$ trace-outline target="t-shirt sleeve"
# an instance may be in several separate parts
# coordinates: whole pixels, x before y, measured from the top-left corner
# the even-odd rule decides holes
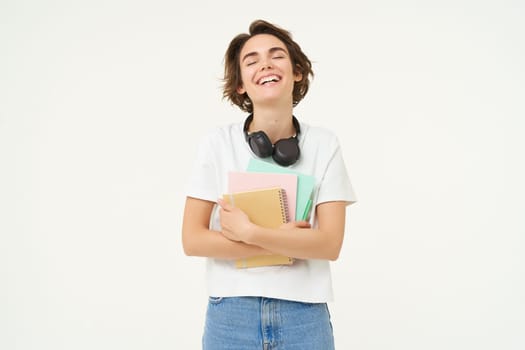
[[[348,173],[343,157],[341,148],[338,139],[334,136],[330,146],[331,156],[328,161],[324,175],[320,183],[317,201],[318,205],[320,203],[332,201],[345,201],[349,205],[357,201]]]
[[[200,142],[196,153],[196,157],[187,176],[188,176],[186,184],[186,196],[216,202],[219,195],[217,181],[217,167],[213,144],[213,135],[210,131]]]

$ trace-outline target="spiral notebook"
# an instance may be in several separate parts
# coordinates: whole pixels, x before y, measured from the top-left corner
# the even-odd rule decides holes
[[[251,172],[244,171],[230,171],[228,174],[228,192],[230,193],[254,190],[263,188],[278,187],[282,188],[285,192],[287,201],[289,219],[293,219],[295,217],[297,192],[297,175],[293,174],[277,173]]]
[[[268,228],[277,228],[288,221],[288,213],[286,193],[281,187],[271,187],[262,189],[224,194],[223,199],[234,206],[240,208],[247,215],[250,220],[257,225]],[[278,255],[265,255],[261,256],[256,256],[243,259],[238,259],[235,263],[237,268],[257,267],[261,266],[284,265],[289,265],[293,263],[293,259],[289,257]]]

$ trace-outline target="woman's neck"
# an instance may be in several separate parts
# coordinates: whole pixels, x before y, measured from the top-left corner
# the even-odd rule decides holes
[[[265,132],[273,144],[280,139],[287,138],[294,136],[296,132],[293,123],[293,117],[292,108],[288,109],[260,109],[254,110],[253,119],[249,127],[249,132],[252,132],[261,130]]]

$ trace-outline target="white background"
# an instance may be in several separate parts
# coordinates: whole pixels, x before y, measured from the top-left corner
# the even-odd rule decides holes
[[[329,127],[338,133],[359,202],[348,210],[347,234],[340,260],[332,264],[336,301],[330,304],[338,349],[381,350],[408,349],[525,349],[525,216],[524,187],[525,7],[523,1],[407,1],[207,1],[26,1],[0,0],[0,349],[199,349],[206,302],[203,259],[183,256],[180,235],[185,180],[201,134],[208,128],[243,119],[245,115],[221,99],[222,57],[230,40],[258,17],[288,28],[313,62],[316,75],[308,96],[294,111],[303,122]]]

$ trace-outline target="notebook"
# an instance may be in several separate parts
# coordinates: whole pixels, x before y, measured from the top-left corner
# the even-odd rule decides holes
[[[283,167],[258,159],[252,158],[249,162],[247,170],[251,172],[278,173],[283,173],[294,174],[298,176],[297,183],[296,211],[295,216],[295,220],[309,220],[310,211],[312,206],[312,197],[315,185],[315,178],[314,176],[302,174],[291,169]]]
[[[287,213],[289,218],[294,218],[296,210],[297,184],[297,175],[293,174],[275,173],[251,172],[246,172],[232,171],[228,173],[228,192],[230,193],[246,191],[264,188],[277,187],[284,189],[286,196],[288,207],[288,211]]]
[[[224,194],[223,199],[234,206],[243,210],[252,222],[260,226],[268,228],[277,228],[288,221],[286,195],[283,189],[276,187]],[[261,266],[284,265],[289,265],[293,263],[293,259],[289,257],[278,255],[266,255],[262,256],[256,256],[243,259],[238,259],[235,263],[237,268],[257,267]]]

